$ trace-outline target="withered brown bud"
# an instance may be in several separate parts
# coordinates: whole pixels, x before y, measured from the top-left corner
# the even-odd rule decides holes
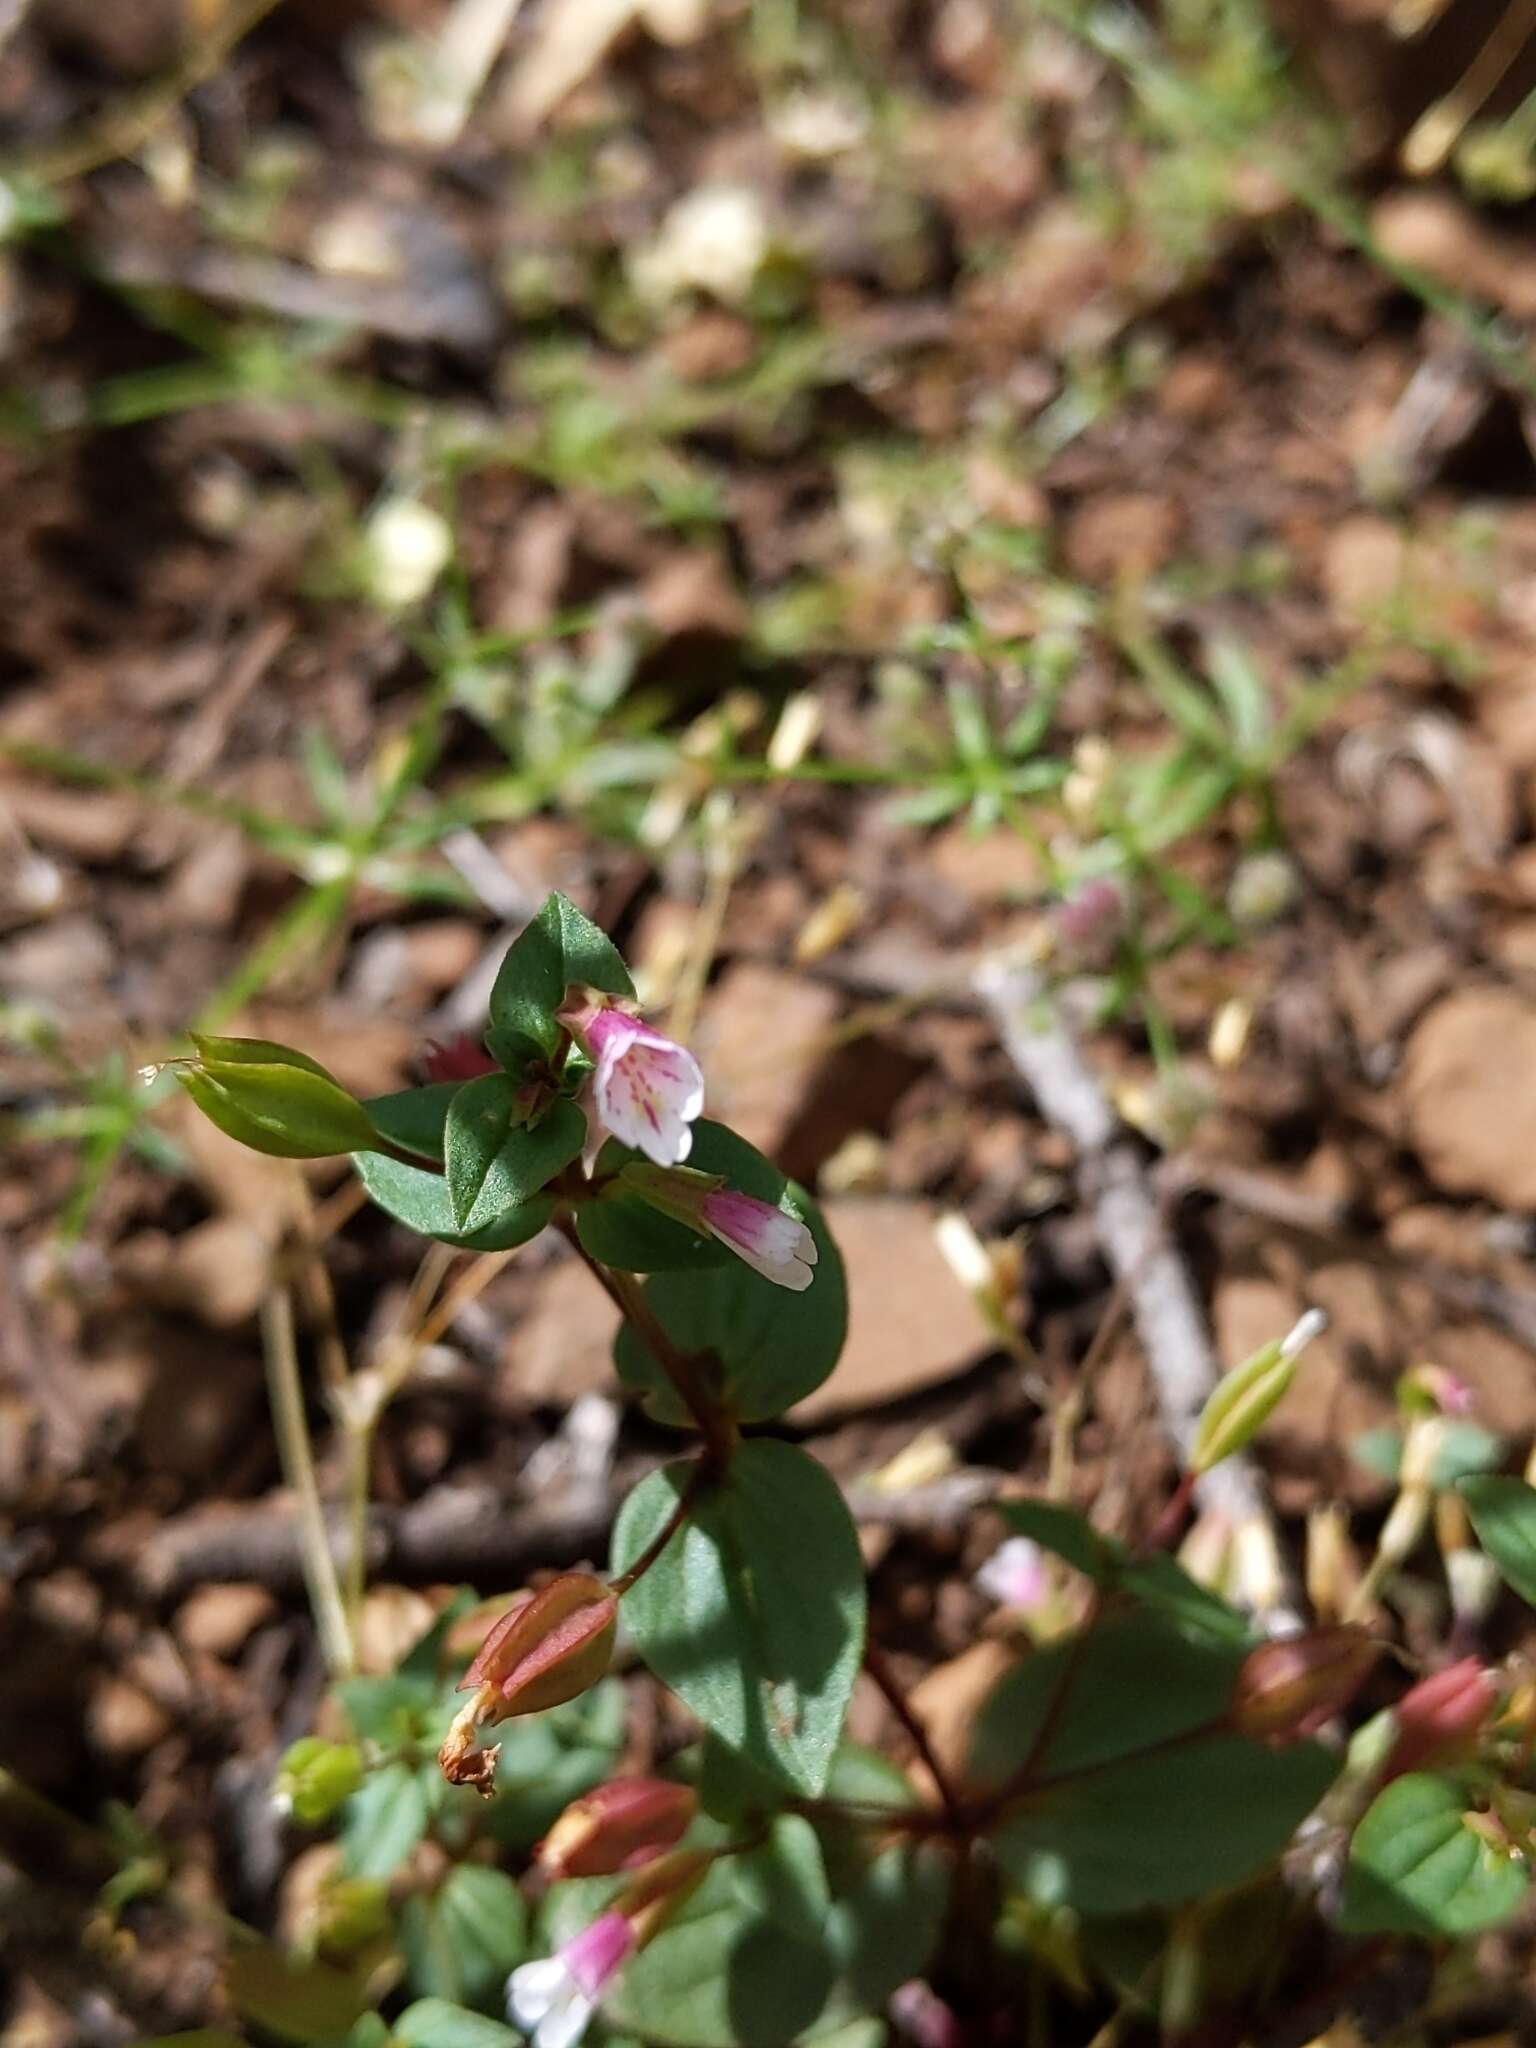
[[[1251,1738],[1277,1744],[1301,1739],[1313,1734],[1351,1701],[1386,1647],[1358,1625],[1342,1625],[1263,1643],[1249,1653],[1239,1671],[1229,1716],[1233,1730]]]

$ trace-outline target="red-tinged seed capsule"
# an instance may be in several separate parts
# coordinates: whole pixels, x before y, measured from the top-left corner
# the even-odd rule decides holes
[[[459,1687],[473,1694],[454,1722],[438,1756],[449,1782],[470,1784],[489,1797],[496,1753],[475,1748],[477,1728],[562,1704],[592,1687],[607,1672],[615,1640],[618,1600],[607,1585],[589,1574],[568,1572],[534,1593],[521,1595],[491,1629]]]
[[[536,1867],[548,1882],[608,1875],[637,1869],[676,1846],[692,1821],[697,1803],[692,1787],[657,1779],[636,1777],[611,1780],[570,1804],[561,1814],[535,1852]]]

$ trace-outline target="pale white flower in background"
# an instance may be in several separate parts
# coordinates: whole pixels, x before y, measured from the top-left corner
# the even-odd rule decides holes
[[[643,299],[664,303],[694,290],[732,306],[744,302],[770,249],[768,216],[761,198],[750,187],[724,182],[700,185],[672,206],[653,241],[636,252],[630,262],[631,283]]]
[[[383,500],[369,516],[363,535],[362,566],[364,584],[373,600],[386,609],[403,611],[428,596],[453,554],[453,535],[444,517],[430,507],[404,495]]]

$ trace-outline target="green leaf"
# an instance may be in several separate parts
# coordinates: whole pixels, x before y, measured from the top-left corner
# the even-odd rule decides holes
[[[1337,1775],[1338,1758],[1315,1742],[1275,1748],[1220,1733],[1164,1753],[1127,1756],[1031,1796],[993,1838],[998,1861],[1036,1903],[1100,1916],[1170,1906],[1243,1882],[1276,1860]]]
[[[633,1194],[616,1186],[577,1209],[577,1227],[585,1250],[600,1262],[624,1270],[643,1272],[719,1268],[738,1263],[733,1252],[659,1212]],[[762,1154],[722,1124],[703,1118],[694,1124],[689,1166],[724,1178],[731,1187],[762,1200],[779,1203],[788,1184],[785,1178]],[[610,1139],[598,1159],[599,1175],[617,1175],[625,1165],[640,1160],[643,1155]]]
[[[1336,1774],[1339,1760],[1315,1743],[1272,1749],[1228,1733],[1221,1727],[1244,1652],[1240,1643],[1186,1635],[1167,1613],[1138,1609],[1103,1621],[1084,1638],[1033,1655],[1001,1681],[978,1715],[969,1777],[981,1784],[1001,1784],[1029,1764],[1032,1789],[1015,1801],[994,1839],[997,1857],[1017,1883],[1040,1904],[1102,1915],[1174,1903],[1244,1880],[1276,1857]]]
[[[1465,1790],[1454,1778],[1412,1772],[1393,1781],[1376,1797],[1354,1834],[1345,1875],[1338,1925],[1350,1933],[1405,1933],[1451,1937],[1467,1937],[1507,1919],[1522,1903],[1531,1880],[1525,1860],[1503,1853],[1467,1824],[1468,1803]]]
[[[469,1235],[492,1226],[540,1194],[552,1177],[580,1153],[586,1134],[586,1119],[574,1102],[557,1098],[533,1125],[523,1122],[516,1084],[504,1073],[473,1079],[458,1090],[448,1108],[445,1129],[446,1180],[455,1226]]]
[[[724,1744],[802,1793],[816,1797],[825,1785],[863,1649],[866,1598],[863,1568],[853,1523],[835,1483],[805,1452],[787,1444],[762,1438],[740,1446],[725,1477],[701,1491],[685,1524],[623,1601],[623,1621],[644,1659]],[[614,1536],[614,1570],[623,1572],[661,1531],[696,1470],[687,1460],[652,1475],[631,1493],[621,1510]]]
[[[1439,1424],[1439,1440],[1430,1464],[1429,1483],[1438,1489],[1457,1485],[1464,1477],[1493,1469],[1501,1463],[1506,1449],[1503,1438],[1465,1419],[1445,1418]],[[1351,1455],[1368,1470],[1395,1484],[1400,1474],[1403,1442],[1401,1429],[1387,1425],[1358,1434],[1349,1445]]]
[[[584,985],[613,995],[633,997],[634,986],[620,955],[605,934],[564,896],[552,893],[509,950],[498,973],[489,1001],[490,1020],[499,1040],[509,1036],[551,1053],[559,1041],[559,1028],[553,1018],[571,985]]]
[[[459,1863],[433,1894],[409,1898],[400,1916],[400,1941],[407,1960],[410,1988],[418,1994],[475,2006],[495,2002],[510,1971],[527,1953],[527,1912],[516,1884],[503,1872],[480,1863]]]
[[[1010,1501],[997,1504],[998,1511],[1018,1533],[1025,1535],[1088,1576],[1107,1592],[1120,1592],[1175,1619],[1186,1633],[1245,1645],[1253,1639],[1248,1622],[1236,1609],[1193,1579],[1173,1557],[1164,1552],[1136,1558],[1123,1543],[1096,1530],[1079,1511],[1048,1501]]]
[[[1125,1556],[1124,1547],[1097,1531],[1081,1512],[1059,1503],[1038,1500],[999,1502],[997,1510],[1016,1533],[1026,1536],[1096,1582],[1106,1583]]]
[[[321,2043],[344,2036],[371,2002],[364,1973],[347,1971],[321,1961],[297,1961],[267,1941],[255,1941],[233,1948],[225,1962],[224,1987],[235,2013],[267,2034],[302,2043]]]
[[[768,1841],[759,1849],[732,1860],[732,1875],[741,1899],[764,1918],[798,1938],[815,1945],[820,1939],[831,1905],[827,1873],[817,1832],[802,1815],[781,1815],[771,1826]]]
[[[396,1760],[375,1771],[347,1804],[340,1840],[344,1865],[349,1875],[385,1879],[392,1877],[417,1845],[429,1820],[429,1802],[421,1768]]]
[[[717,1864],[675,1920],[629,1963],[603,2005],[606,2024],[676,2048],[785,2048],[785,2043],[820,2043],[883,2005],[902,1980],[921,1972],[935,1942],[948,1886],[945,1860],[930,1851],[899,1847],[861,1861],[844,1885],[834,1885],[829,1906],[813,1940],[778,1924],[740,1895],[727,1860]],[[557,1943],[587,1924],[611,1893],[611,1883],[597,1882],[559,1886],[551,1896],[548,1938]]]
[[[432,1997],[416,2000],[393,2022],[392,2036],[404,2048],[520,2048],[524,2037],[510,2026],[440,1998]]]
[[[388,1214],[420,1234],[466,1249],[483,1252],[510,1249],[530,1240],[546,1226],[555,1206],[552,1198],[540,1196],[470,1232],[461,1231],[456,1224],[446,1180],[442,1174],[413,1167],[378,1153],[364,1151],[353,1154],[353,1165],[373,1201]]]
[[[1463,1479],[1458,1488],[1481,1544],[1508,1583],[1527,1604],[1536,1605],[1536,1490],[1518,1478],[1481,1474]]]
[[[392,1143],[441,1164],[444,1151],[444,1130],[449,1104],[463,1083],[458,1081],[439,1082],[366,1100],[363,1105],[377,1130]]]
[[[724,1267],[701,1272],[660,1272],[646,1283],[646,1295],[667,1332],[682,1351],[711,1358],[722,1403],[741,1422],[761,1421],[778,1415],[821,1384],[833,1370],[847,1336],[847,1297],[844,1264],[818,1207],[802,1191],[785,1183],[779,1204],[808,1224],[819,1250],[812,1284],[799,1294],[780,1287],[732,1256]],[[614,1362],[624,1383],[644,1391],[646,1412],[655,1420],[686,1427],[690,1416],[639,1333],[626,1323],[615,1339]]]

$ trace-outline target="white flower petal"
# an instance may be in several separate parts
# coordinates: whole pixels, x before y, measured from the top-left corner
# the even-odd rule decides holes
[[[571,1985],[570,1973],[565,1964],[557,1955],[528,1962],[513,1970],[508,1980],[506,2004],[509,2018],[525,2031],[536,2027],[554,2006],[566,1987]]]
[[[584,2033],[594,2011],[594,2001],[582,1994],[572,1983],[568,1992],[560,1997],[537,2026],[534,2036],[535,2048],[573,2048]]]

